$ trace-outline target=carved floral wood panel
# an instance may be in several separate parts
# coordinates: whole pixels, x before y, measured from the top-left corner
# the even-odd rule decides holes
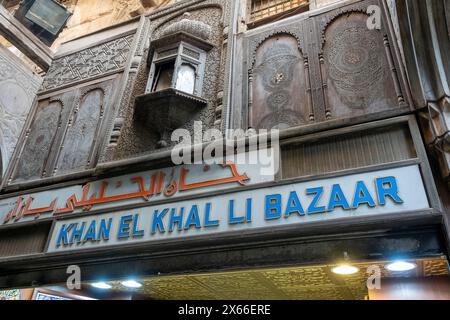
[[[15,174],[15,178],[21,180],[27,180],[38,179],[43,175],[50,150],[56,137],[61,119],[63,108],[63,103],[59,100],[44,100],[39,103],[38,108],[30,129],[28,130],[24,148],[20,156]]]
[[[327,85],[325,92],[326,98],[327,118],[337,118],[361,115],[385,110],[393,106],[397,106],[399,102],[396,95],[395,88],[391,75],[382,33],[378,30],[369,30],[366,25],[367,14],[354,12],[348,15],[339,16],[327,29],[325,35],[326,40],[323,51],[323,62],[322,66]]]
[[[359,121],[368,116],[382,118],[389,114],[398,114],[410,109],[406,81],[395,51],[393,37],[386,21],[379,29],[370,30],[367,26],[369,16],[366,12],[369,5],[376,5],[383,7],[380,0],[367,0],[349,4],[310,16],[298,15],[298,19],[293,18],[279,21],[243,34],[242,66],[244,73],[244,80],[242,84],[243,111],[235,110],[233,122],[238,126],[269,129],[275,126],[282,128],[334,120],[340,120]],[[383,20],[387,17],[383,10]]]
[[[301,53],[298,47],[297,39],[290,35],[279,34],[268,39],[258,48],[256,55],[255,63],[252,73],[252,101],[250,113],[250,126],[256,129],[263,128],[284,128],[306,123],[308,121],[310,109],[307,103],[308,99],[306,91],[304,61]]]
[[[76,82],[99,76],[116,71],[124,67],[128,58],[134,34],[112,40],[102,44],[98,45],[61,57],[54,60],[43,82],[41,90],[45,91],[50,90]]]
[[[104,90],[96,88],[86,93],[81,99],[80,105],[76,107],[70,120],[71,124],[67,131],[57,165],[59,175],[65,173],[78,169],[85,169],[90,163],[90,156],[93,144],[96,138],[97,131],[100,124],[100,120],[103,115],[104,101]]]
[[[95,165],[98,156],[96,151],[103,135],[103,116],[107,110],[109,104],[113,101],[113,97],[117,77],[112,79],[79,88],[70,89],[65,92],[40,101],[35,115],[27,132],[23,149],[18,157],[16,169],[13,175],[13,182],[25,181],[82,171]]]

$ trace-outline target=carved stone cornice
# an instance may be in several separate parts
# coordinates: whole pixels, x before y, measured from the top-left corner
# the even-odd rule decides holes
[[[207,51],[211,50],[214,46],[214,45],[190,34],[185,32],[176,32],[178,33],[171,34],[160,38],[151,42],[151,47],[156,48],[160,47],[164,45],[168,45],[184,41],[194,45],[199,48]]]
[[[160,35],[166,36],[182,32],[186,33],[203,40],[207,40],[211,38],[212,34],[212,30],[211,26],[207,25],[207,24],[200,21],[189,19],[190,15],[188,12],[186,12],[183,19],[179,21],[175,22],[164,28]]]

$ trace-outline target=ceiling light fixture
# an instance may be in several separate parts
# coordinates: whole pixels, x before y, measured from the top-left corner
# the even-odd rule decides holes
[[[336,274],[343,275],[349,275],[357,273],[359,270],[359,268],[355,266],[353,266],[349,263],[350,259],[347,252],[345,250],[344,255],[344,262],[331,269],[332,272]]]
[[[359,270],[359,268],[346,264],[342,264],[344,265],[340,265],[333,268],[332,269],[331,271],[336,274],[343,275],[349,275],[357,273]]]
[[[122,281],[121,284],[126,287],[131,288],[138,288],[142,287],[142,284],[134,280],[128,280],[126,281]]]
[[[416,264],[405,261],[400,260],[391,263],[385,266],[389,271],[397,272],[408,271],[416,268],[417,266]]]
[[[92,283],[91,286],[99,289],[111,289],[112,287],[112,286],[104,282],[95,282],[97,283]]]

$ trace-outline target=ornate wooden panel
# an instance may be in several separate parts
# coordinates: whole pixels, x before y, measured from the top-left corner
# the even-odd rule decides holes
[[[131,34],[73,53],[54,60],[45,78],[42,86],[42,90],[49,90],[53,89],[76,82],[99,76],[116,71],[124,67],[129,55],[130,48],[135,34]]]
[[[63,110],[63,104],[61,100],[45,100],[40,102],[30,128],[27,133],[24,147],[19,158],[17,168],[14,177],[19,180],[28,180],[37,179],[43,176],[48,156],[57,134],[61,122],[61,118]]]
[[[118,77],[110,77],[109,79],[93,84],[82,87],[75,87],[41,100],[36,108],[35,113],[25,137],[23,149],[17,157],[17,164],[13,176],[12,183],[25,181],[82,171],[95,165],[98,157],[97,150],[104,133],[106,124],[103,120],[105,112],[113,98]]]
[[[243,63],[235,69],[244,71],[243,81],[236,84],[243,91],[235,90],[235,101],[240,101],[237,92],[242,92],[242,106],[235,106],[233,123],[237,126],[269,129],[274,126],[287,127],[344,119],[348,122],[361,122],[368,118],[380,118],[401,113],[411,109],[406,79],[397,55],[393,35],[388,24],[388,18],[382,0],[365,0],[327,9],[313,15],[298,15],[289,19],[281,20],[260,28],[248,31],[237,40],[243,44],[237,52],[236,60]],[[369,29],[367,25],[369,17],[367,10],[370,5],[376,5],[382,9],[382,23],[380,29]]]
[[[104,110],[104,106],[105,94],[103,90],[99,88],[95,88],[86,92],[85,94],[81,96],[79,105],[75,107],[70,120],[70,125],[67,131],[57,165],[58,174],[66,173],[78,169],[83,169],[90,165],[90,157],[92,149]]]
[[[254,65],[250,79],[252,94],[250,114],[250,126],[254,128],[271,128],[273,127],[284,128],[306,123],[311,115],[308,104],[303,102],[308,101],[306,89],[307,87],[306,81],[307,77],[305,70],[305,62],[301,53],[297,39],[290,35],[283,34],[279,34],[268,39],[258,48]]]
[[[397,97],[394,81],[399,80],[392,77],[391,70],[394,66],[389,63],[392,57],[386,57],[392,53],[386,51],[386,43],[382,33],[377,30],[368,30],[367,25],[367,14],[358,12],[338,16],[327,28],[325,34],[325,43],[323,49],[323,56],[320,56],[323,75],[326,82],[325,90],[327,119],[361,115],[385,110],[399,105],[404,99],[401,95]]]

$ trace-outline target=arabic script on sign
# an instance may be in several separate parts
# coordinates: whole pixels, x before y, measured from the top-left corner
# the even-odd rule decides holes
[[[85,211],[89,211],[95,206],[127,200],[134,199],[141,199],[148,202],[152,197],[159,195],[166,197],[172,197],[177,193],[227,184],[244,185],[251,179],[245,172],[239,173],[237,166],[233,161],[226,161],[220,166],[222,171],[219,178],[209,177],[208,171],[212,171],[208,165],[203,166],[203,173],[200,178],[198,174],[189,178],[190,170],[184,166],[179,168],[172,168],[169,175],[166,170],[161,170],[148,174],[151,178],[147,189],[144,175],[138,175],[114,181],[100,181],[86,184],[81,187],[81,195],[76,192],[72,194],[64,200],[64,205],[58,207],[59,197],[53,198],[48,205],[42,207],[32,208],[36,197],[30,196],[19,196],[14,206],[6,215],[3,222],[18,221],[25,217],[34,216],[37,218],[45,214],[61,215],[75,212],[76,208]],[[115,184],[116,189],[123,190],[124,179],[130,180],[124,183],[134,190],[136,185],[139,190],[130,192],[119,193],[107,192],[112,189],[111,184]],[[92,183],[100,183],[99,190],[93,192]],[[174,173],[178,170],[178,175]]]

